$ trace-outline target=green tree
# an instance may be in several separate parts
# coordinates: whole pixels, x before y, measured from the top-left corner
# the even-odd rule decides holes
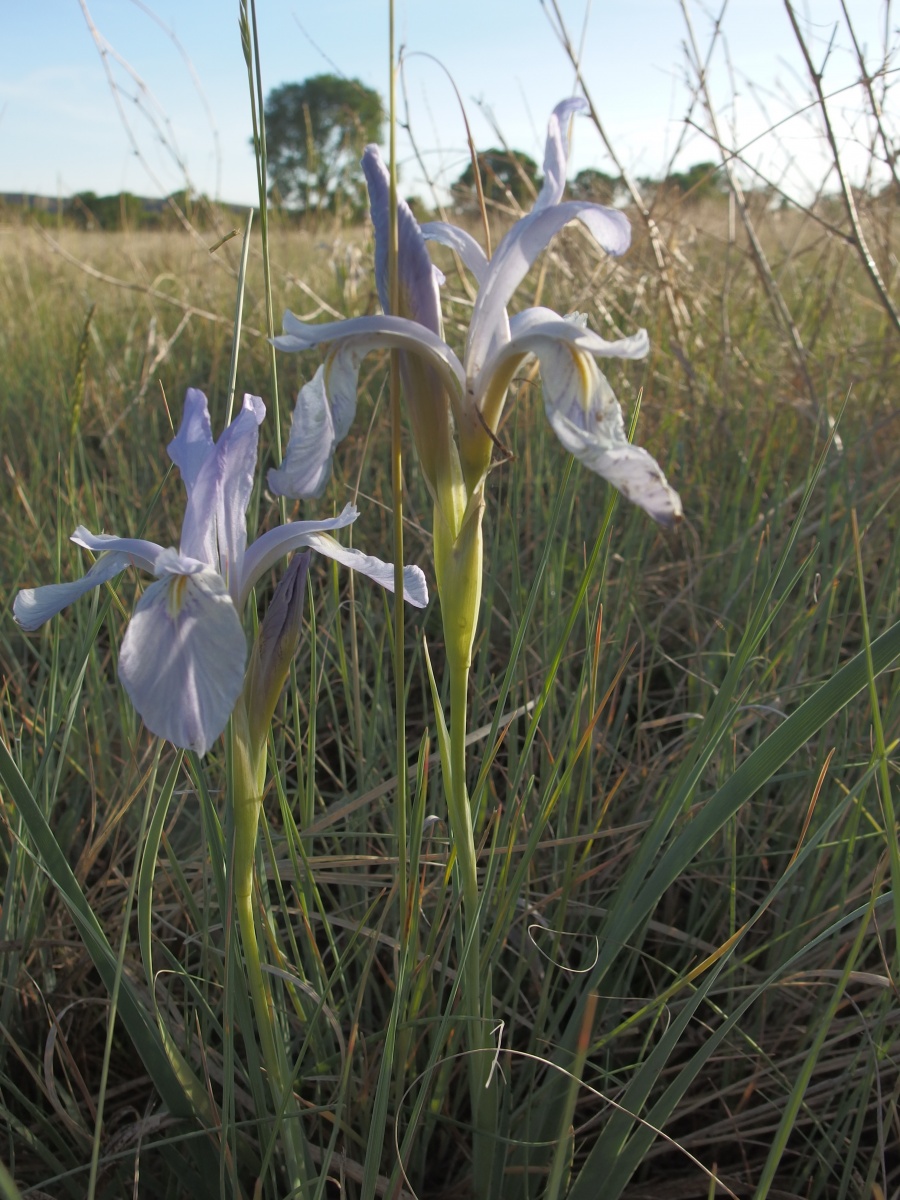
[[[693,165],[683,172],[674,172],[668,175],[664,182],[666,187],[676,189],[684,195],[689,194],[692,200],[721,193],[723,187],[721,169],[720,165],[709,161],[705,161]]]
[[[358,161],[366,144],[380,139],[385,117],[384,105],[379,94],[358,80],[324,74],[271,89],[266,99],[265,114],[270,192],[283,203],[309,211],[328,211],[359,210],[365,201]]]
[[[529,208],[538,190],[538,166],[529,156],[521,152],[493,148],[477,155],[480,176],[485,199],[490,202],[509,205],[511,197],[520,207]],[[476,200],[475,177],[471,161],[466,169],[453,186],[452,190],[460,207],[469,207]]]
[[[66,211],[79,226],[89,229],[118,230],[137,228],[144,223],[146,214],[144,199],[127,192],[98,197],[92,190],[74,195],[66,204]]]
[[[571,194],[574,199],[585,200],[609,205],[613,201],[615,194],[621,183],[620,179],[594,168],[587,168],[580,171],[575,177],[571,185]]]

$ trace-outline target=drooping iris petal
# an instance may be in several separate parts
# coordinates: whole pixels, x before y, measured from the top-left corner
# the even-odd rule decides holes
[[[326,393],[324,376],[326,368],[322,364],[314,376],[299,392],[292,416],[290,436],[284,459],[280,467],[269,469],[267,477],[269,488],[274,494],[299,498],[311,498],[321,496],[331,475],[334,451],[338,442],[330,401]]]
[[[442,465],[448,463],[454,450],[452,446],[451,406],[458,406],[465,395],[465,373],[456,355],[437,335],[414,321],[392,316],[367,317],[323,325],[306,325],[288,312],[284,318],[285,334],[272,340],[279,349],[304,350],[319,342],[334,343],[326,359],[322,381],[334,428],[334,440],[310,451],[310,473],[314,478],[320,469],[324,471],[337,442],[345,435],[355,412],[359,368],[367,353],[394,347],[408,353],[401,354],[401,370],[420,461],[428,484],[436,494],[440,487],[439,472]],[[293,495],[290,472],[282,476],[276,472],[270,479],[271,487],[282,494]],[[302,397],[303,402],[321,403],[315,394]],[[300,430],[308,418],[303,412]],[[301,458],[308,453],[304,447]]]
[[[426,249],[422,233],[406,202],[398,197],[397,206],[399,309],[394,315],[408,317],[440,337],[442,329],[438,277]],[[388,278],[390,205],[390,175],[376,145],[368,145],[363,155],[362,164],[367,183],[371,215],[375,232],[375,247],[376,284],[383,311],[387,314],[391,313]]]
[[[305,547],[316,550],[341,563],[370,577],[389,590],[393,590],[393,565],[355,550],[343,547],[333,538],[329,536],[329,532],[352,524],[360,514],[354,505],[347,505],[339,516],[327,520],[292,522],[266,532],[251,545],[246,555],[244,567],[244,589],[238,604],[243,604],[251,588],[262,575],[281,558],[292,551]],[[424,576],[418,567],[404,567],[404,597],[419,608],[427,604],[427,587]]]
[[[649,339],[646,329],[640,328],[633,334],[609,342],[589,328],[587,314],[573,313],[563,316],[548,308],[539,306],[525,309],[513,316],[510,321],[511,337],[517,340],[533,334],[560,338],[572,342],[598,356],[635,359],[645,357],[649,351]]]
[[[540,360],[545,409],[549,422],[566,450],[591,470],[601,475],[661,524],[670,526],[678,522],[683,514],[680,498],[668,483],[660,467],[648,452],[628,442],[621,409],[612,389],[590,354],[561,339],[533,337],[531,350]]]
[[[167,451],[171,460],[178,467],[189,497],[202,465],[214,450],[214,443],[206,395],[197,389],[187,388],[183,416],[177,435],[168,445]]]
[[[457,356],[441,338],[425,327],[412,320],[388,315],[353,318],[343,321],[314,324],[303,323],[293,314],[286,310],[283,320],[284,334],[271,339],[277,349],[293,352],[304,351],[320,344],[336,343],[336,350],[357,342],[368,346],[367,350],[396,348],[422,354],[440,370],[454,379],[456,384],[464,391],[465,374]]]
[[[241,610],[251,590],[260,577],[280,559],[292,551],[308,546],[310,534],[335,530],[352,524],[360,514],[354,505],[348,504],[337,517],[322,520],[290,522],[267,531],[253,542],[246,553],[242,575],[242,590],[237,605]]]
[[[588,329],[580,317],[563,318],[548,308],[534,307],[515,315],[510,322],[510,340],[499,348],[486,364],[476,383],[474,394],[479,408],[491,385],[492,377],[501,370],[508,359],[517,359],[526,353],[540,354],[540,348],[551,342],[562,343],[593,356],[638,359],[645,358],[649,350],[649,340],[646,330],[642,329],[632,335],[610,342]]]
[[[477,241],[465,230],[446,222],[428,222],[419,227],[426,241],[433,241],[446,246],[455,251],[480,285],[488,269],[489,263],[484,251]]]
[[[123,639],[119,660],[119,675],[132,702],[149,730],[179,746],[204,755],[225,726],[241,691],[247,650],[242,624],[220,574],[202,565],[191,574],[167,573],[150,586],[139,601]]]
[[[274,494],[300,498],[319,497],[331,476],[333,456],[336,446],[346,436],[355,415],[359,366],[366,351],[358,344],[343,348],[337,345],[330,353],[313,378],[299,392],[293,414],[288,446],[281,466],[268,472],[268,484]]]
[[[607,451],[588,441],[577,449],[580,438],[578,431],[564,428],[563,423],[557,419],[550,420],[560,440],[578,460],[591,470],[605,479],[624,495],[627,499],[646,511],[658,524],[670,529],[684,518],[680,498],[668,483],[656,460],[644,448],[629,444]]]
[[[331,347],[324,362],[323,385],[330,402],[335,442],[339,443],[346,437],[355,416],[356,410],[358,373],[363,358],[373,348],[371,343],[361,342],[355,345],[348,345],[346,352],[341,345]]]
[[[617,210],[583,201],[569,201],[548,207],[521,218],[501,240],[475,302],[466,352],[466,365],[470,376],[476,374],[502,343],[507,304],[539,254],[544,250],[552,237],[568,223],[577,220],[585,225],[599,246],[609,254],[620,255],[629,247],[631,234],[627,216]]]
[[[303,350],[319,342],[334,343],[325,361],[322,381],[334,428],[333,440],[301,451],[300,458],[304,463],[309,453],[308,474],[313,479],[328,469],[335,445],[345,434],[355,413],[359,368],[369,352],[396,347],[401,350],[400,370],[423,475],[435,499],[441,492],[444,473],[457,451],[453,445],[451,411],[458,412],[466,393],[465,372],[457,357],[442,339],[422,325],[405,318],[387,316],[358,318],[322,326],[305,325],[290,313],[284,313],[285,334],[272,340],[278,349]],[[305,495],[292,490],[292,475],[273,473],[269,484],[282,495]],[[321,404],[319,395],[300,395],[297,403]],[[301,413],[300,430],[314,415]],[[298,481],[305,472],[298,470]]]
[[[47,585],[20,590],[16,596],[13,605],[14,620],[26,631],[34,631],[85,593],[115,577],[130,565],[131,559],[127,554],[107,552],[98,559],[81,579],[71,582]]]
[[[344,547],[326,533],[309,534],[306,544],[312,549],[368,577],[389,591],[394,592],[394,566],[379,559],[355,549]],[[405,600],[417,607],[424,608],[428,602],[427,584],[423,572],[416,566],[404,566],[403,571]]]
[[[163,552],[162,548],[157,544],[144,539],[125,538],[107,534],[93,534],[83,526],[78,526],[70,537],[71,541],[98,554],[113,552],[126,555],[130,564],[154,574],[160,556]]]

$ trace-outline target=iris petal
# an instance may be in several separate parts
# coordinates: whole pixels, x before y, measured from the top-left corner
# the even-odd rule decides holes
[[[189,388],[186,393],[183,417],[176,437],[169,443],[167,450],[170,458],[179,469],[189,497],[202,465],[214,450],[214,444],[206,395],[197,389]]]
[[[13,614],[16,621],[25,631],[34,631],[85,593],[110,580],[123,571],[132,561],[126,553],[103,553],[81,579],[71,582],[55,584],[20,590],[14,599]]]
[[[388,315],[353,318],[343,321],[315,324],[302,323],[294,314],[286,310],[283,320],[284,334],[271,340],[277,349],[295,352],[304,351],[320,344],[367,345],[366,353],[376,349],[396,348],[421,354],[452,379],[461,391],[465,389],[465,374],[458,358],[442,339],[430,330],[412,320]]]
[[[325,367],[320,365],[315,375],[299,392],[292,416],[291,431],[284,459],[280,467],[269,469],[267,477],[268,485],[273,494],[299,498],[320,497],[331,475],[333,456],[338,441],[330,402],[326,394],[324,378]]]
[[[587,110],[588,106],[583,98],[571,98],[561,102],[554,108],[549,121],[543,168],[543,182],[541,191],[531,211],[536,212],[559,203],[564,191],[569,147],[568,130],[569,120],[574,113]]]
[[[606,479],[661,524],[671,526],[683,517],[680,497],[668,483],[660,467],[648,452],[628,442],[621,409],[612,389],[591,355],[558,339],[534,338],[531,351],[540,359],[545,409],[549,422],[566,450],[591,470]]]
[[[442,326],[438,277],[428,254],[422,233],[406,202],[398,196],[397,209],[398,253],[398,278],[400,294],[400,311],[395,314],[410,318],[440,337]],[[363,155],[362,164],[367,183],[371,215],[375,231],[375,254],[376,284],[384,313],[391,313],[388,280],[388,263],[390,204],[390,176],[376,145],[368,145]]]
[[[610,357],[643,358],[649,351],[649,338],[645,329],[641,328],[632,335],[612,341],[605,340],[588,327],[586,315],[575,313],[563,316],[545,307],[532,307],[518,313],[510,320],[511,334],[514,339],[536,334],[568,340],[596,355]]]
[[[292,551],[310,545],[310,535],[346,527],[354,522],[359,514],[355,506],[347,505],[337,517],[321,520],[292,522],[273,528],[256,539],[247,551],[244,562],[242,591],[237,604],[242,609],[251,589],[261,576],[280,559]]]
[[[140,600],[124,636],[119,659],[119,676],[133,704],[150,732],[203,756],[225,727],[241,690],[246,658],[246,642],[241,623],[221,576],[207,568],[190,575],[167,574],[150,586]]]
[[[304,324],[288,312],[284,318],[285,335],[272,340],[279,349],[304,350],[319,342],[334,343],[325,361],[322,381],[334,428],[333,440],[323,441],[310,455],[308,475],[312,484],[327,469],[336,444],[345,435],[355,413],[359,369],[365,356],[374,351],[395,348],[408,353],[401,354],[401,368],[422,469],[433,494],[439,490],[439,469],[451,460],[452,448],[451,409],[462,405],[466,394],[465,373],[457,357],[442,339],[425,327],[407,319],[389,316],[357,318],[321,326]],[[274,491],[290,495],[309,493],[293,491],[290,471],[283,475],[276,471],[270,479]],[[316,393],[298,397],[298,403],[322,403]],[[308,417],[301,409],[301,430]],[[300,482],[305,472],[297,471]],[[288,470],[286,462],[278,471]]]
[[[70,540],[96,554],[102,554],[110,551],[126,555],[129,563],[154,574],[162,548],[155,543],[142,539],[125,538],[107,534],[93,534],[82,526],[77,526]]]
[[[623,254],[630,244],[631,231],[627,217],[617,210],[581,201],[570,201],[544,208],[519,220],[502,239],[491,262],[474,307],[466,355],[466,364],[470,377],[477,373],[503,340],[502,330],[506,315],[506,307],[527,272],[554,235],[571,221],[578,220],[586,226],[595,240],[608,254]]]
[[[261,398],[248,394],[244,396],[242,410],[222,434],[216,448],[220,474],[216,508],[219,569],[234,598],[241,589],[241,572],[247,543],[246,514],[252,492],[257,463],[259,428],[266,410]]]
[[[218,496],[220,484],[220,462],[218,454],[214,451],[205,460],[198,471],[190,490],[183,520],[180,543],[181,550],[185,555],[203,562],[214,568],[218,567],[218,544],[216,534],[216,517]]]
[[[246,543],[245,515],[251,492],[258,448],[258,428],[265,414],[265,407],[258,396],[245,395],[242,410],[223,433],[216,444],[214,453],[208,455],[197,473],[188,500],[181,534],[181,551],[185,555],[219,569],[234,594],[240,587],[239,574]]]
[[[549,416],[550,422],[559,439],[567,450],[588,468],[605,479],[620,491],[627,499],[645,510],[655,521],[666,527],[673,527],[684,517],[680,498],[668,482],[657,462],[644,448],[627,443],[608,450],[601,442],[590,438],[579,426],[569,423],[559,412]]]
[[[394,592],[394,565],[354,549],[345,547],[325,533],[308,535],[307,546],[371,579],[389,591]],[[404,586],[404,599],[416,607],[424,608],[428,602],[427,584],[423,572],[416,566],[405,566],[403,570]]]
[[[483,280],[490,265],[480,244],[466,231],[449,223],[441,222],[429,222],[421,226],[421,231],[426,241],[433,241],[446,246],[455,251],[480,285]]]
[[[494,376],[509,359],[519,358],[523,353],[539,353],[539,347],[553,341],[566,344],[594,356],[638,359],[646,357],[649,350],[649,340],[646,330],[642,329],[632,335],[613,341],[607,341],[571,317],[565,319],[549,309],[536,306],[517,314],[510,321],[511,339],[499,348],[487,362],[476,383],[475,399],[480,408]]]

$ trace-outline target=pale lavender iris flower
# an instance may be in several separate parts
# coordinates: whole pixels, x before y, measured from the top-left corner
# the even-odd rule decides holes
[[[134,706],[152,733],[203,756],[226,725],[242,690],[248,647],[240,615],[254,583],[284,555],[306,546],[366,575],[390,591],[394,587],[394,566],[340,545],[329,532],[350,525],[359,515],[353,505],[329,520],[295,522],[276,527],[247,545],[246,516],[256,468],[259,426],[266,412],[261,398],[245,395],[242,409],[216,443],[213,438],[206,396],[195,388],[187,391],[182,425],[167,450],[186,484],[187,502],[178,551],[146,540],[91,533],[80,525],[70,539],[100,556],[81,580],[19,591],[13,606],[15,619],[25,630],[34,630],[83,594],[112,579],[131,564],[157,577],[139,599],[124,636],[119,656],[119,676]],[[420,608],[427,604],[427,586],[418,567],[405,567],[404,597]]]
[[[620,406],[596,360],[608,357],[640,359],[650,348],[646,330],[610,343],[588,329],[584,317],[563,317],[544,307],[529,308],[509,318],[506,305],[549,240],[569,222],[579,221],[592,239],[607,253],[620,256],[630,245],[630,223],[621,211],[584,201],[563,201],[568,148],[567,126],[572,115],[586,107],[583,100],[569,99],[556,106],[549,123],[542,188],[531,212],[517,221],[500,242],[490,261],[472,235],[448,223],[435,222],[419,227],[404,201],[398,205],[399,246],[398,265],[403,316],[388,314],[387,263],[389,176],[376,146],[367,147],[363,159],[376,235],[376,277],[384,314],[313,326],[285,312],[283,335],[274,339],[277,349],[299,352],[323,343],[328,347],[325,362],[298,396],[285,462],[268,476],[272,491],[291,496],[320,495],[328,480],[335,447],[347,433],[355,413],[358,372],[363,357],[375,348],[396,347],[423,361],[449,399],[460,443],[460,457],[470,492],[475,490],[489,465],[490,446],[477,446],[486,429],[496,432],[511,379],[529,354],[539,359],[546,415],[563,446],[588,468],[602,476],[663,525],[672,525],[682,518],[681,502],[650,453],[628,442]],[[438,285],[442,278],[428,257],[425,240],[440,242],[456,251],[479,285],[462,362],[442,338]],[[420,458],[428,444],[416,431]]]

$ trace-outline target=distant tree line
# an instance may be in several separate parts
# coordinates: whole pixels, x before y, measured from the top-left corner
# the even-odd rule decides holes
[[[67,200],[64,212],[72,224],[85,229],[122,230],[167,228],[180,226],[182,213],[195,227],[204,228],[212,223],[212,208],[206,196],[196,196],[184,189],[161,199],[149,199],[125,192],[100,197],[91,191],[78,193]]]
[[[243,206],[212,204],[206,197],[179,191],[166,198],[148,198],[125,192],[101,196],[89,190],[64,198],[15,193],[0,194],[0,219],[25,215],[43,225],[61,224],[90,231],[176,229],[181,226],[180,212],[197,229],[214,227],[214,209],[238,216],[247,210]],[[271,201],[288,221],[327,214],[350,222],[363,219],[367,198],[356,160],[351,174],[349,161],[327,172],[319,166],[319,185],[308,180],[291,185],[279,167],[279,182],[270,188]],[[541,186],[540,170],[534,160],[522,152],[493,148],[478,155],[482,192],[489,207],[529,209]],[[661,180],[644,177],[639,180],[642,190],[650,196],[662,189],[694,200],[722,193],[720,174],[714,163],[699,163],[682,173],[674,173]],[[623,202],[628,198],[622,180],[592,167],[580,171],[567,185],[570,197],[608,204]],[[478,202],[471,162],[451,187],[452,205],[459,213],[474,213]],[[426,219],[421,201],[410,198],[417,212]]]
[[[52,225],[60,223],[85,230],[120,231],[141,229],[146,230],[176,228],[181,226],[180,212],[195,227],[202,229],[213,225],[213,206],[205,196],[196,196],[183,189],[164,198],[148,198],[125,192],[101,196],[90,190],[63,198],[17,193],[0,194],[0,216],[27,216],[41,224]],[[246,211],[239,206],[216,205],[216,208],[237,212]]]
[[[541,182],[538,165],[527,155],[518,151],[495,147],[477,155],[482,192],[486,203],[493,206],[515,206],[528,209],[540,190]],[[721,169],[713,162],[701,162],[682,172],[673,172],[660,179],[645,176],[638,180],[641,190],[653,195],[662,191],[690,199],[699,199],[723,193],[723,181]],[[587,168],[580,171],[568,184],[569,195],[574,199],[586,200],[609,205],[627,199],[627,193],[623,179],[594,168]],[[471,162],[451,187],[455,207],[465,211],[473,209],[477,203],[474,168]]]

